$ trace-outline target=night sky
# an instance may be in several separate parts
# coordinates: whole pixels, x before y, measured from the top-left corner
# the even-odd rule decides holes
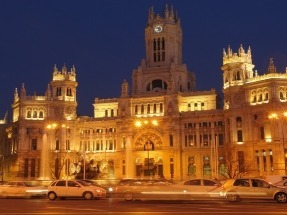
[[[144,30],[147,23],[148,10],[153,5],[155,13],[162,13],[166,3],[173,6],[181,19],[183,34],[183,61],[188,67],[190,71],[195,72],[197,80],[197,90],[209,90],[215,87],[218,92],[222,92],[222,73],[221,69],[223,48],[231,47],[236,53],[241,43],[246,50],[251,47],[255,69],[260,74],[266,73],[269,62],[269,58],[273,57],[277,71],[285,72],[287,62],[287,0],[266,1],[244,0],[236,1],[222,0],[83,0],[0,0],[0,118],[4,117],[5,112],[9,110],[9,119],[11,119],[11,106],[13,99],[14,88],[20,88],[23,82],[28,95],[44,95],[48,84],[51,80],[54,65],[61,69],[64,64],[70,69],[74,64],[76,68],[77,78],[79,85],[77,89],[78,115],[84,115],[93,116],[93,105],[94,98],[114,98],[120,96],[121,84],[124,79],[131,83],[132,70],[138,67],[142,58],[145,58],[145,51]]]

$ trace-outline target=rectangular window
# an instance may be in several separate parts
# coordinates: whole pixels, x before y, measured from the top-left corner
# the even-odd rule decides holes
[[[242,151],[238,151],[238,158],[239,172],[241,173],[245,171],[244,156],[244,152]]]
[[[171,133],[169,136],[170,143],[170,147],[173,147],[173,135]]]
[[[31,162],[31,177],[35,177],[35,172],[36,164],[35,159],[32,159]]]
[[[31,142],[31,150],[37,150],[37,139],[32,139]]]
[[[125,160],[123,160],[122,163],[123,167],[122,165],[122,175],[125,175],[126,174],[125,167]]]
[[[264,126],[263,126],[261,127],[260,128],[260,139],[262,140],[266,139],[265,138]]]
[[[29,160],[27,159],[25,159],[24,164],[24,176],[25,178],[28,177],[28,166]]]
[[[238,141],[237,139],[238,142],[243,142],[242,130],[238,130],[237,133],[237,137]]]
[[[220,145],[224,145],[224,138],[223,134],[218,134],[218,144]]]

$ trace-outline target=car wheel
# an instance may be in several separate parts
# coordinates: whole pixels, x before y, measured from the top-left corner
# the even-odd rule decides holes
[[[275,196],[275,200],[280,203],[284,203],[287,202],[287,194],[282,192],[281,193],[277,193]]]
[[[231,202],[235,202],[240,200],[239,195],[238,194],[234,192],[229,192],[231,193],[227,193],[226,196],[227,200]]]
[[[48,193],[48,198],[51,200],[55,200],[57,197],[56,193],[52,192]]]
[[[90,192],[85,192],[83,195],[84,199],[89,200],[93,199],[93,194]]]
[[[131,192],[126,192],[124,197],[126,201],[132,201],[133,200],[133,196]]]

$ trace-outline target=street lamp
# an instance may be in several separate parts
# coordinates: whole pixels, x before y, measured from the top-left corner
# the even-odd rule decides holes
[[[5,180],[4,179],[4,155],[0,155],[2,156],[1,169],[1,181]]]
[[[280,123],[281,121],[281,126],[282,142],[284,157],[284,159],[285,163],[284,161],[285,166],[284,169],[286,174],[287,160],[287,149],[285,149],[285,143],[284,126],[284,120],[286,120],[287,118],[287,112],[283,112],[282,114],[278,114],[275,112],[273,113],[272,113],[267,117],[270,119],[281,120]]]
[[[147,163],[148,165],[148,170],[147,171],[148,175],[152,175],[150,173],[150,167],[149,169],[150,164],[149,151],[152,150],[152,144],[149,139],[145,144],[145,150],[147,151],[148,159]]]

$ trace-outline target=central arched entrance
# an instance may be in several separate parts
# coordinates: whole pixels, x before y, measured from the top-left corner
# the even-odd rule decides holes
[[[163,167],[163,161],[162,156],[159,155],[161,154],[158,150],[162,150],[163,146],[162,140],[157,132],[149,131],[148,132],[142,133],[137,136],[135,140],[135,147],[137,152],[136,165],[136,177],[162,177],[163,175],[164,168]]]

